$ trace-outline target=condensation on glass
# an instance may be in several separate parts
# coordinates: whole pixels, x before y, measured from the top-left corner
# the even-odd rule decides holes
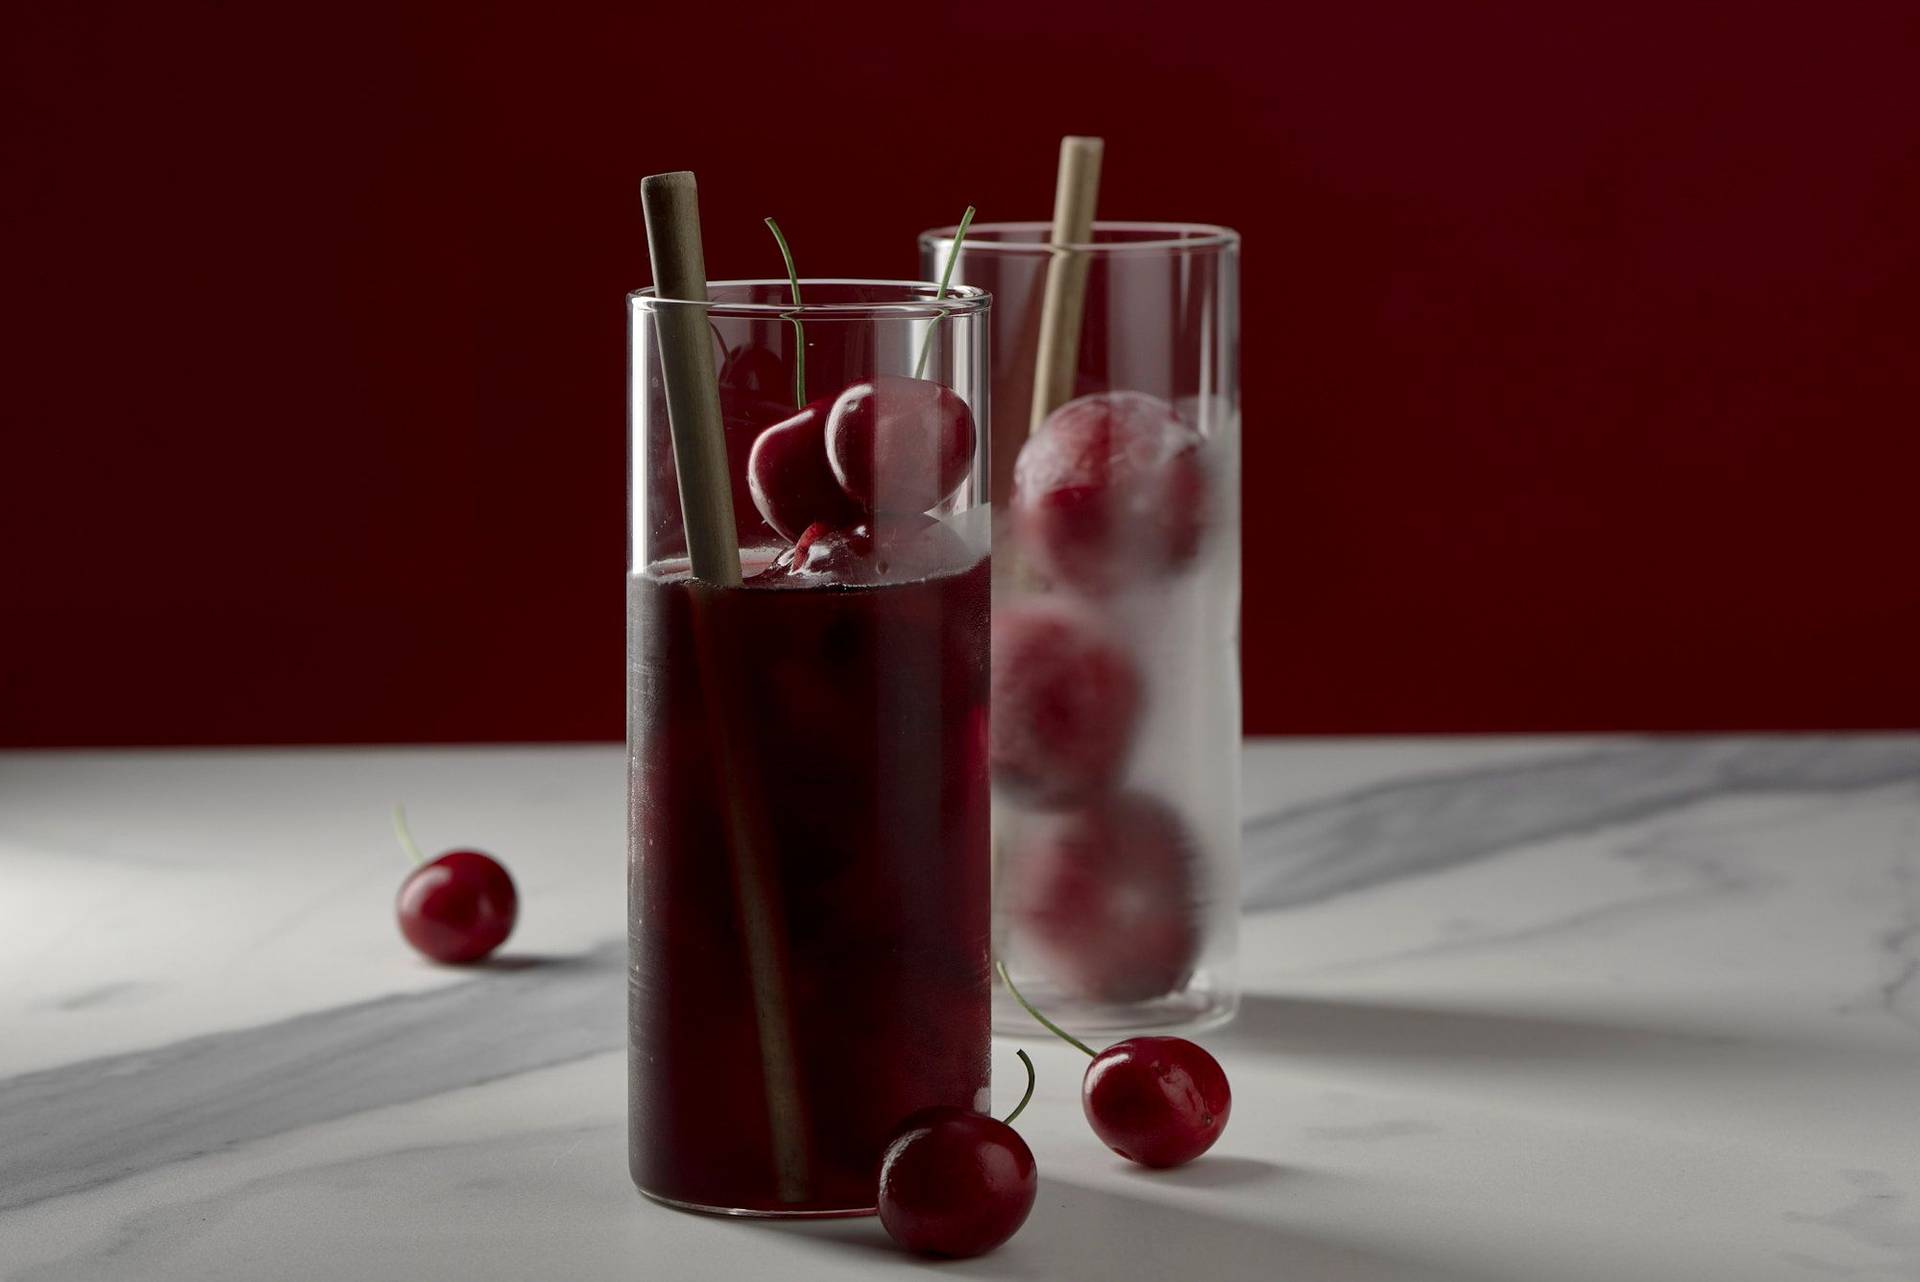
[[[1226,228],[1189,224],[1098,222],[1087,245],[1049,246],[1046,223],[975,225],[966,236],[954,279],[993,293],[993,493],[996,515],[993,723],[996,947],[1029,997],[1073,1028],[1110,1030],[1200,1026],[1231,1018],[1237,1003],[1236,944],[1240,857],[1239,778],[1240,434],[1238,236]],[[1078,342],[1060,406],[1033,423],[1036,352],[1048,274],[1070,268],[1086,278]],[[952,227],[921,235],[922,271],[935,271],[951,252]],[[1001,994],[995,1027],[1030,1032],[1030,1019]]]

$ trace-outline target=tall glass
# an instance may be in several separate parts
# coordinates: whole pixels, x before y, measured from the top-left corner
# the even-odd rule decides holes
[[[1230,1018],[1237,1004],[1236,950],[1239,861],[1240,384],[1237,233],[1219,226],[1097,222],[1089,244],[1050,246],[1045,222],[972,226],[953,277],[994,295],[992,491],[996,510],[991,755],[996,860],[995,945],[1028,996],[1074,1027],[1107,1030],[1206,1025]],[[1080,303],[1069,367],[1035,377],[1048,273],[1059,271]],[[945,264],[955,228],[920,236],[923,271]],[[995,1014],[1002,1031],[1032,1031],[1031,1021],[1002,994]]]
[[[705,305],[631,295],[629,674],[630,1167],[636,1186],[653,1199],[692,1209],[756,1215],[870,1214],[882,1148],[905,1116],[929,1105],[987,1106],[990,1033],[988,785],[985,746],[989,597],[987,296],[964,288],[937,302],[930,284],[803,280],[804,307],[793,307],[786,281],[716,282]],[[665,313],[700,307],[715,345],[743,583],[723,588],[691,578],[657,345]]]

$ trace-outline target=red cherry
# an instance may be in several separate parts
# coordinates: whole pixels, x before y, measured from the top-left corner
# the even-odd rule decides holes
[[[766,428],[754,441],[745,471],[753,504],[769,525],[790,542],[796,541],[809,525],[820,522],[843,527],[857,522],[863,511],[843,492],[828,464],[825,442],[828,412],[834,402],[822,398]]]
[[[1114,1003],[1140,1002],[1175,991],[1191,975],[1200,945],[1194,847],[1184,825],[1165,804],[1138,794],[1117,794],[1079,811],[1035,822],[1012,851],[1009,861],[1014,918],[1041,968],[1066,992],[1089,1001]]]
[[[1080,397],[1057,408],[1023,446],[1014,467],[1013,512],[1022,547],[1037,568],[1057,582],[1088,592],[1105,592],[1139,578],[1168,573],[1192,561],[1199,547],[1204,520],[1205,478],[1199,455],[1200,437],[1167,402],[1138,392],[1116,392]]]
[[[1112,786],[1125,766],[1137,729],[1143,682],[1131,657],[1096,616],[1063,600],[1031,600],[994,613],[992,622],[991,735],[990,763],[995,784],[1029,804],[1045,808],[1068,805]]]
[[[878,1213],[885,1230],[906,1249],[932,1255],[968,1258],[989,1251],[1008,1240],[1027,1219],[1037,1195],[1037,1168],[1029,1146],[1011,1126],[991,1117],[947,1105],[923,1110],[910,1117],[885,1151],[879,1175]]]
[[[1171,1167],[1190,1161],[1207,1151],[1223,1132],[1231,1110],[1231,1091],[1225,1074],[1218,1062],[1198,1044],[1176,1037],[1144,1036],[1121,1041],[1098,1053],[1038,1011],[1016,987],[1003,961],[994,968],[1014,998],[1041,1026],[1091,1058],[1082,1086],[1083,1109],[1094,1132],[1119,1155],[1149,1167]]]
[[[760,546],[769,541],[770,530],[757,512],[750,490],[747,473],[750,450],[761,429],[793,413],[777,401],[770,402],[736,388],[721,386],[720,399],[727,466],[737,533],[743,546]],[[660,498],[668,499],[672,512],[678,514],[677,467],[668,432],[651,433],[647,483]],[[662,557],[686,548],[682,530],[660,531]]]
[[[953,389],[929,380],[885,375],[847,387],[834,401],[826,426],[826,449],[833,472],[844,492],[867,510],[903,514],[925,513],[951,495],[968,476],[975,448],[975,426],[969,406]]]
[[[793,548],[751,581],[758,586],[803,587],[827,584],[862,586],[919,580],[967,568],[974,560],[964,540],[944,523],[926,516],[882,516],[845,528],[818,521],[804,530]]]
[[[1188,1162],[1208,1151],[1224,1130],[1231,1109],[1231,1091],[1222,1067],[1205,1049],[1190,1041],[1177,1037],[1141,1036],[1118,1042],[1098,1054],[1091,1062],[1082,1083],[1083,1108],[1093,1130],[1115,1153],[1148,1167],[1172,1167]]]
[[[443,964],[476,961],[495,950],[509,935],[517,917],[517,893],[505,868],[487,854],[471,850],[453,850],[415,868],[403,882],[395,905],[402,933],[418,951]]]

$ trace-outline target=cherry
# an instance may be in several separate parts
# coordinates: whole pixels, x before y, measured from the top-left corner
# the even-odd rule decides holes
[[[926,513],[952,494],[968,476],[974,452],[976,435],[971,409],[953,388],[929,380],[882,374],[844,389],[834,401],[826,424],[826,448],[831,469],[843,490],[866,510],[902,514]]]
[[[1193,840],[1170,807],[1141,794],[1123,793],[1107,797],[1082,810],[1034,822],[1022,835],[1008,860],[1013,917],[1044,971],[1067,992],[1086,1000],[1111,1003],[1142,1002],[1176,990],[1191,975],[1200,943]]]
[[[779,402],[769,402],[737,388],[722,386],[719,393],[729,480],[737,532],[743,546],[760,546],[771,540],[771,532],[756,509],[748,481],[748,463],[753,442],[760,429],[793,413]],[[671,497],[671,511],[678,513],[677,466],[667,432],[654,433],[649,448],[647,484],[659,495]],[[676,530],[663,533],[663,540],[676,541],[679,549],[685,551],[684,534]]]
[[[1083,1109],[1093,1130],[1115,1153],[1142,1165],[1161,1168],[1181,1165],[1205,1153],[1222,1134],[1231,1110],[1231,1093],[1227,1077],[1216,1059],[1202,1047],[1185,1039],[1167,1036],[1140,1036],[1118,1042],[1093,1057],[1082,1084]]]
[[[1023,1008],[1050,1031],[1088,1055],[1091,1061],[1082,1083],[1083,1110],[1094,1133],[1116,1153],[1144,1166],[1163,1168],[1181,1165],[1207,1152],[1223,1132],[1231,1112],[1231,1092],[1227,1077],[1216,1059],[1202,1047],[1186,1039],[1164,1036],[1144,1036],[1125,1039],[1097,1053],[1040,1013],[1016,988],[1003,963],[996,963],[1000,978]]]
[[[1080,397],[1056,408],[1023,446],[1014,467],[1013,514],[1023,548],[1038,569],[1057,582],[1088,592],[1104,593],[1133,580],[1172,572],[1194,559],[1201,541],[1206,483],[1199,456],[1200,437],[1167,402],[1138,392],[1112,392]]]
[[[769,525],[790,542],[796,542],[809,525],[818,522],[850,527],[863,513],[840,486],[828,464],[825,443],[827,416],[833,400],[823,397],[763,430],[754,441],[745,469],[752,502]]]
[[[395,826],[403,845],[417,862],[402,884],[395,904],[402,935],[419,951],[435,961],[452,964],[472,962],[487,956],[509,936],[517,917],[517,890],[504,867],[484,852],[463,849],[446,852],[430,861],[425,860],[407,829],[402,811],[395,807]]]
[[[1093,614],[1057,598],[1031,600],[994,613],[992,624],[990,763],[995,783],[1011,795],[1038,807],[1051,808],[1073,803],[1111,786],[1126,764],[1137,731],[1142,690],[1141,676],[1127,652]]]
[[[1005,1122],[958,1107],[942,1106],[922,1110],[909,1117],[886,1149],[880,1168],[877,1205],[882,1226],[903,1247],[921,1253],[952,1258],[981,1255],[1007,1241],[1028,1218],[1037,1194],[1037,1168],[1030,1148],[1011,1125],[1033,1094],[1032,1061],[1020,1051],[1029,1076],[1026,1095]]]
[[[980,1255],[1007,1241],[1029,1216],[1037,1192],[1036,1165],[1030,1149],[1016,1131],[998,1120],[950,1105],[917,1112],[885,1151],[880,1174],[878,1212],[885,1230],[906,1249],[933,1255],[964,1257]]]
[[[844,528],[817,521],[802,532],[794,547],[751,581],[761,587],[807,587],[828,583],[853,587],[918,580],[967,567],[973,559],[964,540],[944,523],[926,516],[877,516]]]
[[[833,397],[807,403],[805,361],[807,347],[804,324],[797,314],[803,305],[800,284],[788,242],[772,217],[764,220],[779,248],[787,272],[795,313],[788,318],[794,329],[793,411],[764,420],[773,423],[755,437],[745,471],[752,502],[768,525],[792,543],[815,521],[842,527],[853,524],[865,510],[845,495],[828,464],[825,440],[827,420]],[[722,373],[723,395],[730,376],[744,387],[749,379],[762,396],[770,391],[769,380],[777,373],[784,376],[785,364],[758,360],[748,369],[745,356],[736,352]],[[739,370],[733,368],[736,357],[744,363]]]

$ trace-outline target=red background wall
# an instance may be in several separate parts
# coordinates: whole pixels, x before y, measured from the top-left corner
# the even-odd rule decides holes
[[[1920,725],[1915,428],[1920,416],[1920,9],[1911,5],[1352,4],[1250,14],[1116,3],[531,6],[39,2],[6,6],[0,136],[4,453],[0,458],[0,741],[17,744],[615,737],[621,731],[624,292],[647,276],[635,182],[648,170],[697,168],[715,276],[776,272],[761,216],[780,216],[810,274],[911,274],[914,233],[976,202],[986,219],[1045,216],[1057,134],[1100,131],[1109,141],[1103,214],[1227,221],[1246,233],[1247,724],[1261,732]]]

